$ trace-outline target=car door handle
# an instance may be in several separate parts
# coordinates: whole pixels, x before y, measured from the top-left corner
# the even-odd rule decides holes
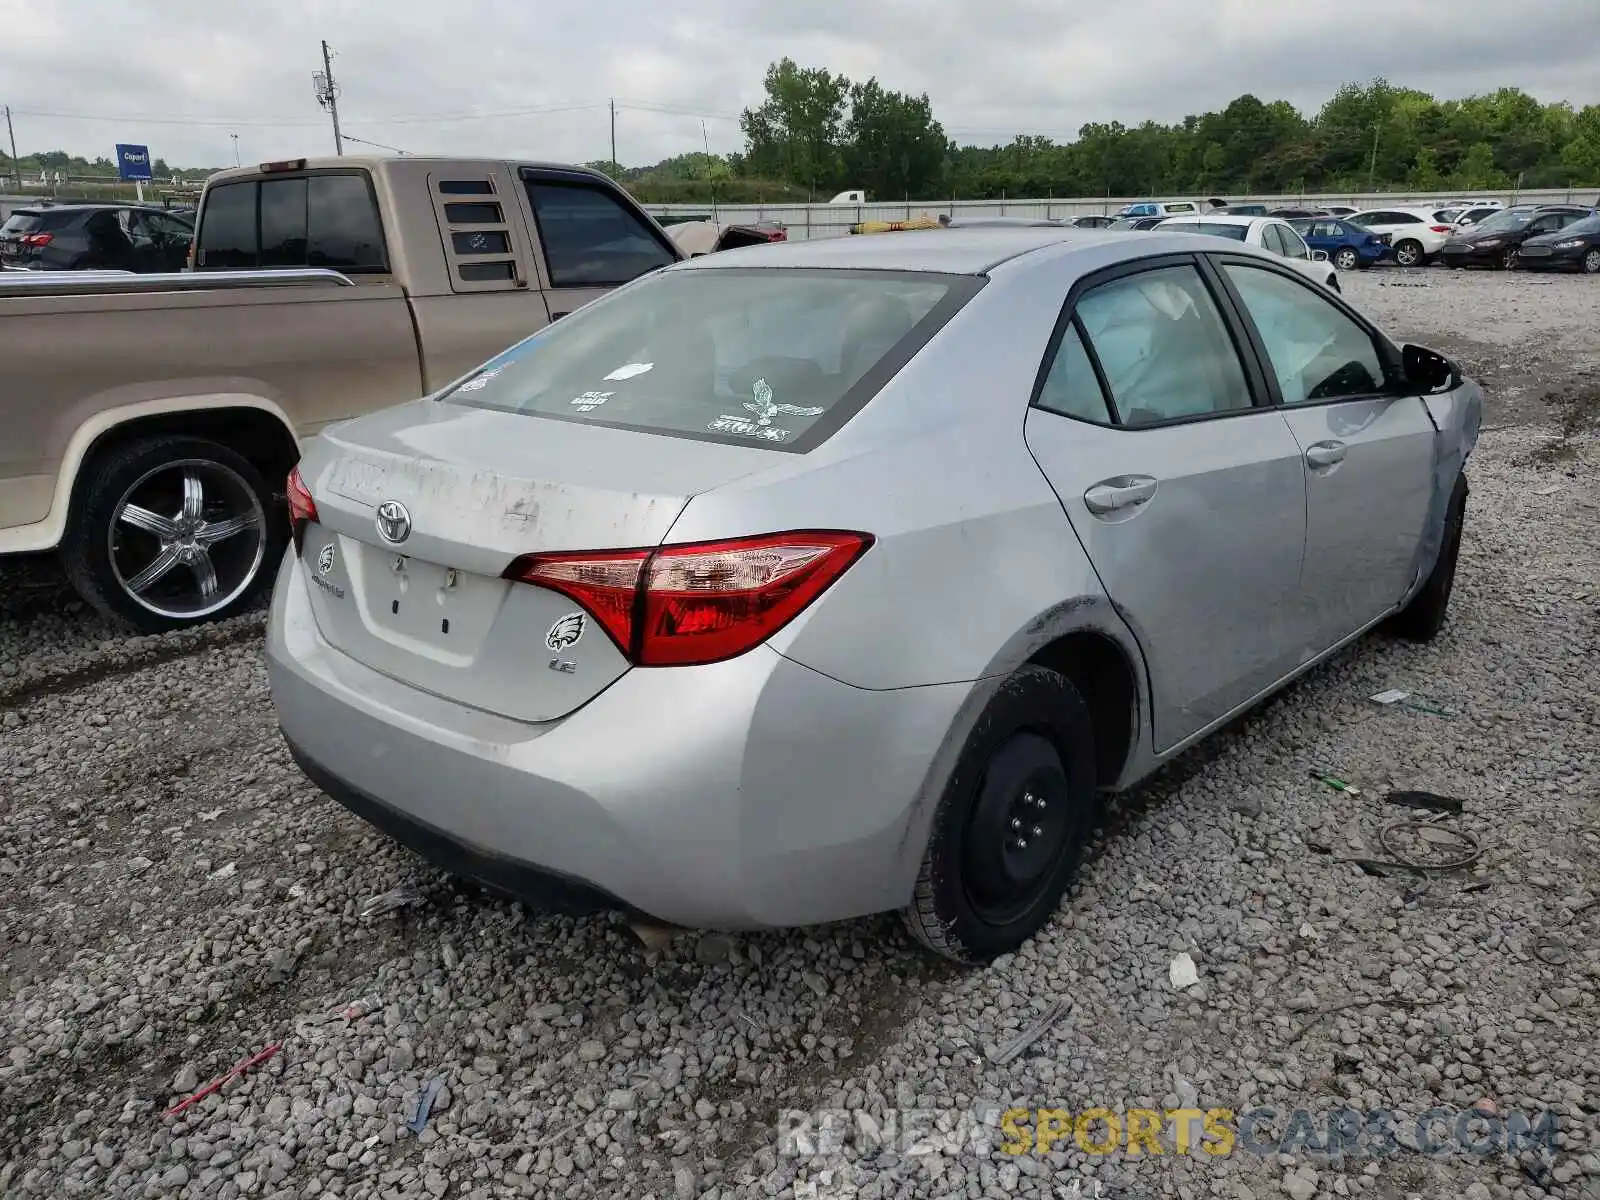
[[[1313,468],[1324,468],[1336,465],[1344,460],[1347,452],[1346,444],[1335,439],[1312,444],[1305,450],[1304,459]]]
[[[1092,513],[1103,515],[1135,507],[1144,504],[1156,494],[1158,482],[1155,478],[1146,476],[1122,476],[1102,481],[1088,488],[1084,494],[1085,504]]]

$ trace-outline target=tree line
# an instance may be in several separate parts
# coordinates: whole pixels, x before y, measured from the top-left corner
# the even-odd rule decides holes
[[[785,58],[767,68],[763,101],[741,114],[745,150],[727,157],[687,153],[643,169],[611,169],[645,202],[792,202],[827,199],[841,190],[864,188],[876,200],[987,199],[1010,197],[1238,195],[1385,190],[1491,192],[1525,188],[1600,186],[1600,105],[1545,104],[1515,87],[1450,101],[1379,80],[1345,84],[1311,117],[1284,100],[1265,101],[1247,92],[1218,111],[1188,116],[1174,124],[1086,123],[1072,143],[1024,133],[1002,146],[959,145],[947,136],[926,94],[915,96],[886,89],[875,77],[863,83]]]

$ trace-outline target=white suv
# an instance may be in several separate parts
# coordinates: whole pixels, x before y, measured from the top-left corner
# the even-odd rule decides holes
[[[1455,229],[1449,224],[1439,220],[1434,208],[1397,207],[1365,211],[1345,218],[1387,238],[1397,264],[1403,267],[1420,267],[1437,255]]]

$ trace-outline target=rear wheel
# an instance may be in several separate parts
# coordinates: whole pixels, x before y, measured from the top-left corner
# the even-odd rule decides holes
[[[1337,250],[1333,258],[1334,265],[1341,270],[1351,270],[1357,268],[1360,262],[1360,257],[1354,248],[1346,246]]]
[[[1395,260],[1399,266],[1409,268],[1423,266],[1425,259],[1425,252],[1420,242],[1410,238],[1402,240],[1395,245],[1394,250]]]
[[[1444,535],[1435,565],[1423,586],[1408,604],[1389,621],[1389,630],[1398,636],[1416,642],[1431,642],[1444,627],[1453,587],[1464,526],[1465,507],[1469,489],[1463,474],[1456,481],[1447,513]]]
[[[257,468],[228,447],[202,438],[164,436],[132,440],[97,456],[83,468],[84,489],[75,504],[60,551],[66,574],[83,598],[103,613],[125,620],[143,632],[161,632],[235,614],[257,599],[281,556],[286,531]]]
[[[942,797],[911,905],[902,911],[910,934],[940,955],[961,962],[980,962],[1015,949],[1050,919],[1070,881],[1092,828],[1097,805],[1094,774],[1094,743],[1089,709],[1069,679],[1045,668],[1026,665],[1001,687],[973,728]]]
[[[1600,274],[1600,249],[1590,249],[1583,257],[1582,268],[1585,273],[1592,274]]]

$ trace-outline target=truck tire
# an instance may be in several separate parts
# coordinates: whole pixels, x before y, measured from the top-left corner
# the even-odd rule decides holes
[[[286,523],[258,469],[226,445],[196,437],[163,435],[128,440],[93,456],[82,468],[81,483],[59,551],[64,569],[75,589],[91,606],[148,634],[178,629],[236,614],[255,602],[273,577],[287,538]]]

